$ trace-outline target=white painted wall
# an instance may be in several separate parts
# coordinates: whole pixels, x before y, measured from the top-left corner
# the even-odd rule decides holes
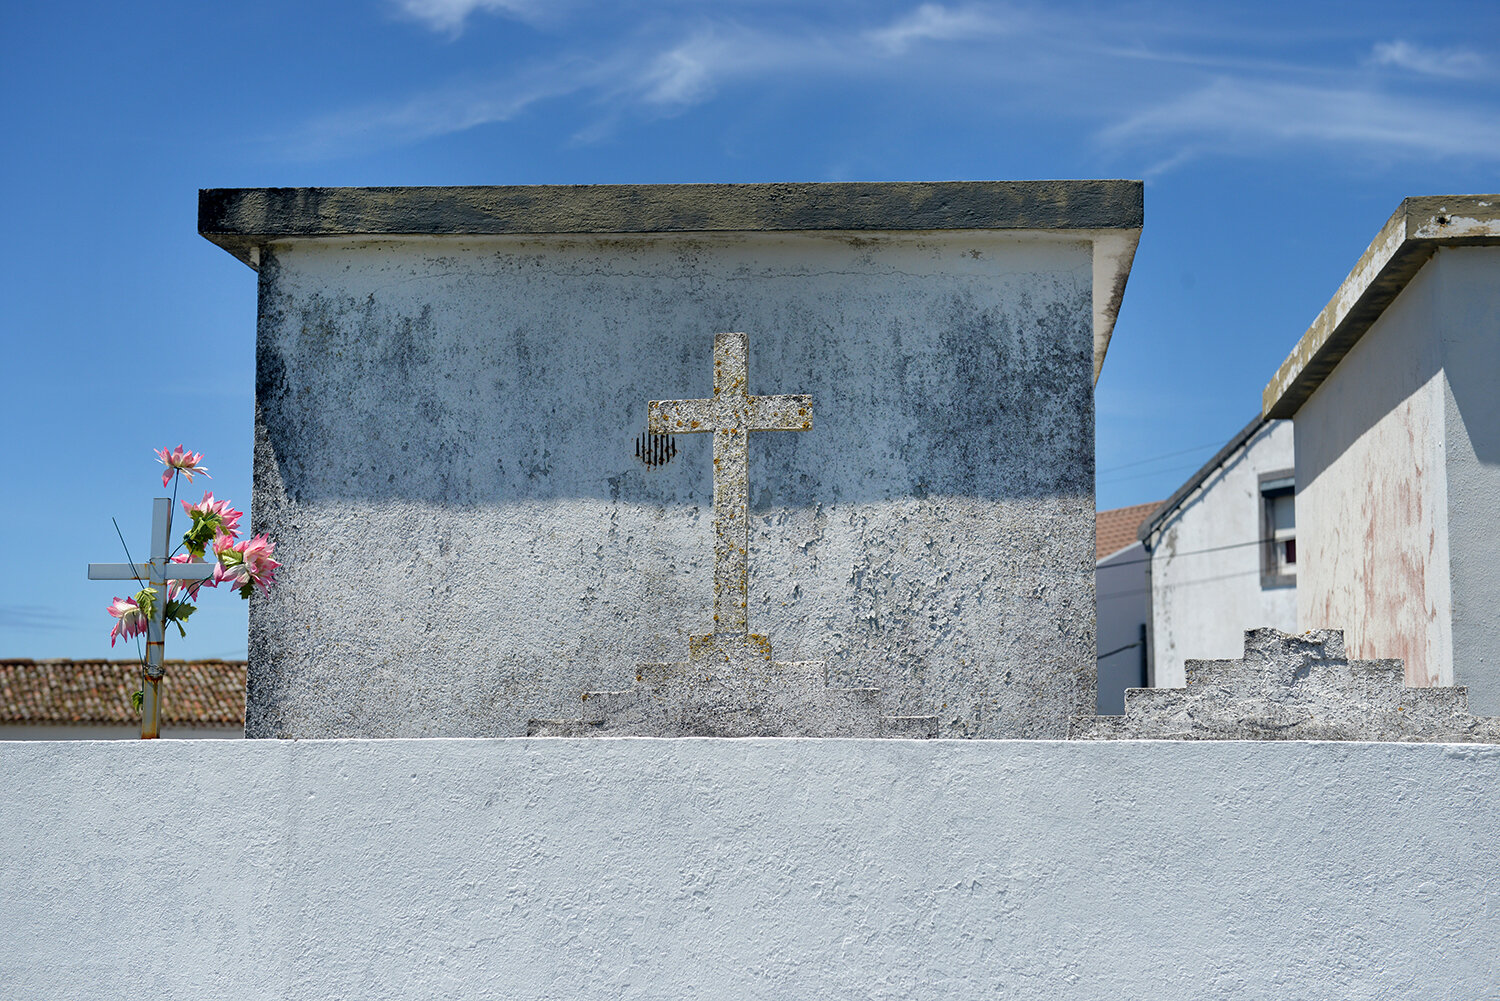
[[[1351,657],[1404,659],[1408,685],[1453,685],[1452,618],[1445,386],[1440,319],[1445,312],[1441,263],[1456,251],[1444,251],[1421,269],[1299,409],[1295,418],[1300,576],[1298,616],[1303,628],[1343,628]]]
[[[1245,630],[1268,626],[1292,633],[1298,628],[1297,586],[1261,587],[1262,554],[1257,542],[1262,533],[1261,475],[1294,468],[1294,445],[1291,421],[1271,421],[1261,428],[1184,500],[1153,534],[1151,559],[1153,678],[1156,687],[1184,687],[1186,659],[1237,659],[1242,655]],[[1302,560],[1299,523],[1299,574]]]
[[[31,999],[200,998],[915,998],[1191,999],[1237,997],[1429,999],[1491,997],[1500,981],[1500,910],[1493,902],[1500,875],[1500,752],[1494,747],[1340,743],[501,739],[497,740],[80,742],[1,745],[0,996]]]
[[[1471,706],[1477,714],[1500,715],[1500,247],[1442,248],[1428,265],[1436,279],[1445,373],[1444,411],[1447,503],[1452,609],[1451,635],[1454,683],[1468,686]]]

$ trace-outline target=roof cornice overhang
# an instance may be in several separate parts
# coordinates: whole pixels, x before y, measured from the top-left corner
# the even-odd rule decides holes
[[[261,249],[274,243],[327,238],[423,236],[514,236],[627,234],[1000,231],[1013,233],[1038,232],[1087,240],[1093,247],[1094,376],[1097,381],[1115,324],[1143,223],[1143,183],[1135,180],[1042,180],[1034,181],[858,182],[729,184],[207,189],[199,191],[199,233],[253,268],[258,268]]]
[[[1295,413],[1439,248],[1500,245],[1500,195],[1419,196],[1404,199],[1263,391],[1263,415],[1268,418],[1292,418]]]

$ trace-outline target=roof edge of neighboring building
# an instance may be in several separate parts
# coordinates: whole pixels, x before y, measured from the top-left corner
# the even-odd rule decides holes
[[[0,728],[51,725],[113,726],[137,724],[140,716],[131,704],[130,693],[139,687],[141,664],[135,659],[84,658],[0,658]],[[243,727],[247,662],[241,659],[204,658],[166,661],[168,693],[162,723],[171,727]]]
[[[1143,523],[1137,534],[1138,541],[1145,541],[1178,507],[1188,497],[1215,471],[1244,446],[1248,440],[1273,419],[1263,414],[1257,414],[1212,457],[1187,480]]]
[[[1096,565],[1102,565],[1122,552],[1139,543],[1136,533],[1142,523],[1153,514],[1162,502],[1154,501],[1104,510],[1096,510]],[[1106,537],[1114,546],[1106,551],[1099,548],[1105,544]]]
[[[1269,418],[1291,418],[1340,361],[1441,246],[1500,246],[1500,194],[1412,196],[1403,200],[1264,389],[1262,414]]]

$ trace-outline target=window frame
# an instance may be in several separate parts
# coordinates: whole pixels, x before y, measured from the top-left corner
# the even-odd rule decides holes
[[[1295,501],[1296,490],[1294,469],[1260,473],[1258,480],[1260,512],[1261,589],[1293,587],[1297,584],[1296,563],[1292,563],[1290,572],[1285,572],[1277,548],[1288,539],[1277,537],[1274,519],[1274,502],[1277,498],[1289,496],[1293,498],[1293,527],[1290,539],[1295,546],[1296,536]]]

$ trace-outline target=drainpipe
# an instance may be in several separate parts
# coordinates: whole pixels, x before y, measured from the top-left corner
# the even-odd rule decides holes
[[[1154,666],[1154,594],[1152,573],[1153,553],[1152,544],[1155,531],[1146,534],[1141,540],[1145,554],[1146,606],[1146,614],[1145,621],[1141,626],[1143,676],[1146,687],[1155,687]]]

